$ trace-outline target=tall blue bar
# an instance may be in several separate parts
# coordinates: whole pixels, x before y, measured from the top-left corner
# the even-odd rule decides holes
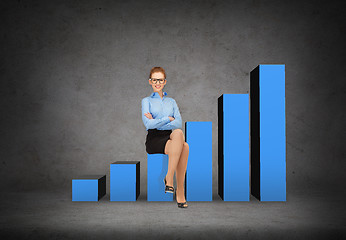
[[[173,201],[173,193],[165,193],[165,186],[163,180],[167,174],[168,166],[168,155],[164,154],[147,154],[147,201]]]
[[[72,180],[72,201],[97,201],[101,198],[106,194],[106,175],[84,175]]]
[[[285,65],[267,64],[269,65],[260,65],[253,70],[250,74],[251,117],[251,194],[261,201],[286,201],[286,145],[285,122]]]
[[[189,145],[189,154],[187,166],[185,187],[186,197],[186,201],[212,201],[212,122],[185,122],[185,140]]]
[[[249,94],[224,94],[218,98],[218,143],[219,147],[218,160],[218,174],[219,178],[218,185],[218,192],[221,198],[225,201],[249,201],[250,197],[249,150]]]
[[[110,164],[110,201],[136,201],[140,193],[140,161],[118,161]]]

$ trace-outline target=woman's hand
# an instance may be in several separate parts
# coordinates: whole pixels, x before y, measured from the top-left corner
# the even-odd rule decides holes
[[[152,115],[148,112],[144,114],[147,118],[152,119],[153,119]]]
[[[170,121],[173,121],[175,118],[169,116]]]

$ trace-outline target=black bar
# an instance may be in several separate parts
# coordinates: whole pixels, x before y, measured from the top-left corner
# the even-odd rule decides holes
[[[251,194],[259,200],[260,200],[260,123],[259,100],[259,65],[250,73],[250,98],[251,128],[250,132],[251,142]]]
[[[224,190],[223,192],[224,184],[224,173],[223,144],[224,146],[223,139],[223,95],[221,95],[218,99],[218,193],[221,198],[224,199]]]

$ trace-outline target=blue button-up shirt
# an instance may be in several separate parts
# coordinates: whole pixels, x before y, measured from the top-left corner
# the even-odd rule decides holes
[[[166,130],[170,130],[178,128],[182,128],[182,121],[180,113],[176,101],[172,98],[166,97],[167,93],[163,91],[163,96],[162,100],[160,96],[157,92],[153,92],[150,96],[142,99],[142,119],[145,126],[146,130],[151,129]],[[153,119],[147,118],[144,114],[148,112],[152,114]],[[170,121],[169,116],[176,118],[172,121]]]

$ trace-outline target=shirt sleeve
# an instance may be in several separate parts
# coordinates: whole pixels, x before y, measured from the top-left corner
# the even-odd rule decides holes
[[[180,112],[177,104],[175,100],[173,98],[173,117],[175,118],[174,120],[169,122],[164,125],[165,128],[171,129],[182,128],[182,120]]]
[[[149,101],[147,98],[143,98],[142,101],[142,120],[146,128],[146,130],[151,129],[159,128],[165,124],[170,122],[170,120],[167,115],[167,117],[159,118],[155,119],[151,119],[147,118],[144,114],[149,112]]]

